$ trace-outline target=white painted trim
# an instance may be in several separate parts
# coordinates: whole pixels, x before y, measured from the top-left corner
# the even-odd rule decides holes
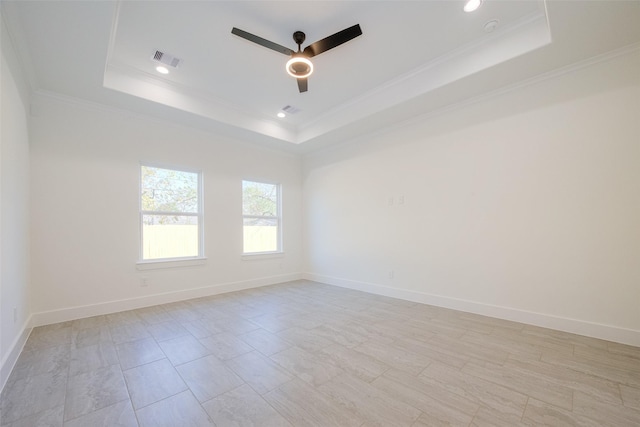
[[[379,295],[466,312],[532,325],[620,343],[640,347],[640,330],[635,330],[581,320],[499,306],[491,305],[478,302],[419,292],[411,290],[387,287],[382,285],[308,273],[304,273],[304,279]]]
[[[21,331],[12,343],[9,350],[5,355],[0,364],[0,392],[3,390],[12,371],[27,341],[32,329],[31,325],[33,316],[29,316],[22,326]]]
[[[34,313],[32,323],[33,327],[100,315],[141,308],[156,305],[182,301],[190,299],[255,288],[302,279],[302,273],[293,273],[242,281],[225,283],[204,287],[127,299],[89,305],[72,307],[44,312]]]
[[[206,265],[207,261],[207,257],[193,257],[195,258],[173,259],[163,259],[139,261],[136,264],[136,269],[140,271],[147,270],[175,268],[181,268],[199,266]]]

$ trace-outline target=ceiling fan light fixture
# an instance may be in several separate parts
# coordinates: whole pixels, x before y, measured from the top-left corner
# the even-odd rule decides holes
[[[466,12],[472,12],[478,9],[482,4],[483,0],[468,0],[465,4],[464,8],[462,9]]]
[[[286,69],[287,73],[293,77],[298,78],[305,78],[312,74],[313,70],[313,65],[311,61],[307,58],[302,56],[293,56],[286,64]]]

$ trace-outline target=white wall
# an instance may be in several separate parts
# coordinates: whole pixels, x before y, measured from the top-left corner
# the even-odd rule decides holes
[[[29,162],[27,96],[28,89],[2,19],[0,18],[2,48],[0,76],[0,318],[0,389],[2,389],[30,331],[28,327],[30,310],[29,301],[29,202]]]
[[[438,116],[433,116],[341,147],[307,156],[303,165],[307,277],[324,282],[640,345],[640,56],[637,49],[619,57],[545,79]]]
[[[77,103],[48,96],[39,96],[34,103],[31,127],[32,259],[32,276],[34,323],[41,324],[209,294],[290,280],[299,278],[302,264],[301,213],[301,161],[299,156],[265,149],[191,129],[100,107]],[[204,180],[205,254],[208,259],[205,265],[179,268],[138,271],[135,266],[139,256],[139,169],[141,161],[202,170]],[[241,179],[262,180],[281,183],[283,194],[283,244],[286,255],[274,258],[242,259]],[[141,287],[141,278],[147,278],[148,287]]]

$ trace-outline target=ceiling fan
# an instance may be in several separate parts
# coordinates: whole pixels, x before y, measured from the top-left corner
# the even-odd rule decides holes
[[[352,26],[311,44],[301,51],[301,45],[305,40],[306,36],[304,32],[298,31],[293,33],[294,42],[298,45],[298,51],[296,52],[288,48],[255,35],[234,27],[231,32],[233,34],[260,45],[291,57],[286,65],[286,69],[289,74],[297,79],[299,92],[306,92],[308,89],[308,83],[307,78],[313,71],[313,65],[309,59],[324,52],[347,42],[362,34],[359,24]]]

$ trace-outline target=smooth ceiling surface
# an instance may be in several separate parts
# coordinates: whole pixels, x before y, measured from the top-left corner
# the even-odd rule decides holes
[[[528,78],[616,49],[632,46],[640,40],[640,1],[509,1],[487,0],[476,13],[463,13],[463,0],[440,1],[370,1],[338,2],[284,1],[3,1],[3,17],[30,73],[32,89],[139,112],[193,126],[227,133],[261,144],[312,149],[366,133],[394,122],[429,113]],[[301,29],[308,37],[302,47],[357,23],[362,26],[363,35],[312,59],[316,70],[309,80],[309,92],[298,93],[296,81],[283,70],[288,57],[230,34],[234,26],[294,49],[292,33]],[[180,57],[182,64],[165,76],[158,74],[151,58],[156,49]],[[288,104],[301,111],[278,120],[276,113]],[[494,31],[488,33],[483,27],[491,20],[499,21]]]

